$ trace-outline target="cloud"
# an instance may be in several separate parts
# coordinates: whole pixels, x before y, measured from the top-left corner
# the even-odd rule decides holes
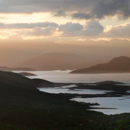
[[[82,35],[93,36],[98,35],[102,33],[103,33],[104,29],[104,27],[97,21],[91,21],[87,23],[86,28],[82,33]]]
[[[98,35],[102,33],[103,33],[104,28],[103,27],[98,21],[91,21],[87,23],[85,28],[83,25],[82,25],[78,23],[67,23],[59,26],[59,31],[60,31],[64,32],[62,34],[62,36],[70,36],[68,37],[75,36],[93,36]]]
[[[65,11],[61,10],[59,10],[53,15],[56,17],[62,16],[66,16],[66,15]]]
[[[56,15],[54,16],[62,16],[66,14],[66,12],[70,12],[67,14],[71,14],[72,17],[78,19],[85,18],[86,20],[89,16],[94,19],[101,19],[105,17],[106,16],[110,16],[117,15],[122,18],[128,18],[130,15],[130,0],[48,0],[37,0],[39,1],[33,0],[10,0],[2,0],[4,1],[0,1],[0,13],[25,13],[44,12],[50,12],[54,14]],[[80,12],[85,12],[83,13]],[[74,13],[75,11],[75,15]]]
[[[109,16],[118,15],[120,17],[124,18],[128,18],[130,15],[130,5],[129,0],[108,0],[104,1],[102,0],[100,1],[99,1],[95,7],[94,9],[93,7],[92,14],[93,16],[100,19],[101,18],[106,17],[104,16]]]
[[[59,25],[57,23],[51,22],[39,22],[37,23],[14,23],[8,24],[0,23],[0,29],[2,30],[0,30],[3,34],[3,32],[8,32],[7,34],[2,36],[3,35],[0,35],[4,38],[6,35],[6,38],[12,37],[16,37],[14,38],[18,37],[19,38],[25,36],[49,36],[53,35],[54,31],[55,33]]]
[[[112,27],[112,28],[103,35],[104,37],[117,38],[130,38],[130,23],[128,23],[126,24],[120,25]]]
[[[88,14],[84,13],[75,13],[71,15],[72,18],[77,19],[86,19],[87,20],[91,18],[92,17]]]
[[[88,3],[83,2],[85,3],[83,4],[86,4],[86,8],[85,10],[83,5],[83,8],[79,6],[76,8],[80,7],[80,8],[76,10],[78,11],[74,10],[72,10],[77,12],[73,13],[71,13],[68,15],[74,19],[87,19],[85,20],[92,19],[102,19],[106,16],[112,16],[117,15],[119,19],[128,19],[126,18],[130,17],[130,0],[105,0],[107,1],[101,0],[94,1],[92,0],[91,2],[88,0],[87,1]],[[80,10],[84,11],[84,13],[82,12],[80,12]],[[59,16],[61,16],[60,14]]]
[[[28,33],[28,35],[37,36],[49,36],[53,34],[56,30],[56,27],[48,27],[44,28],[36,27],[36,29],[35,27],[31,33]]]
[[[62,36],[77,36],[81,34],[79,33],[83,30],[83,26],[81,24],[77,23],[73,23],[69,22],[70,23],[63,24],[59,26],[59,31],[62,31],[63,32]]]
[[[29,29],[37,27],[58,27],[59,25],[53,22],[42,22],[44,23],[39,22],[37,23],[14,23],[8,24],[0,23],[0,29]]]
[[[8,24],[0,23],[0,29],[3,31],[5,29],[9,30],[12,29],[11,32],[11,33],[16,34],[22,36],[22,35],[27,36],[25,35],[34,36],[50,36],[57,32],[57,36],[62,36],[69,37],[80,36],[78,37],[85,36],[93,36],[98,35],[102,33],[104,29],[102,25],[97,21],[89,21],[91,22],[87,22],[85,26],[80,24],[81,23],[75,23],[69,22],[65,24],[58,25],[57,23],[51,22],[35,23],[14,23]]]

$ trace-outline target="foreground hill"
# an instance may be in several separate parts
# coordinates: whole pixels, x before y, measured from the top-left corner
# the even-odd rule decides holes
[[[0,130],[87,130],[126,130],[130,129],[130,114],[112,115],[108,116],[97,112],[91,111],[86,110],[87,106],[85,104],[81,104],[74,102],[69,101],[68,95],[56,94],[49,94],[38,91],[36,88],[37,82],[40,86],[44,82],[49,83],[43,80],[32,80],[18,74],[17,74],[10,72],[4,72],[0,71]]]
[[[121,56],[122,57],[118,57],[113,59],[109,62],[104,64],[99,64],[88,68],[80,69],[70,72],[73,73],[125,73],[130,72],[130,59],[129,57]]]
[[[35,86],[35,85],[39,84],[37,85],[43,84],[43,82],[48,83],[47,81],[41,80],[35,79],[37,80],[32,80],[18,74],[10,72],[6,72],[0,71],[0,125],[1,123],[0,128],[2,130],[53,130],[51,129],[58,130],[64,130],[79,129],[81,121],[82,122],[89,122],[90,119],[87,119],[91,116],[91,112],[87,114],[85,108],[86,110],[87,106],[77,103],[69,101],[69,100],[70,99],[63,95],[51,94],[44,93],[37,90]],[[82,116],[85,116],[86,113],[87,118]],[[97,113],[97,115],[101,115],[99,114]],[[103,115],[102,113],[101,116]]]
[[[15,64],[15,66],[25,67],[30,68],[34,68],[40,70],[63,70],[70,69],[70,70],[74,69],[78,69],[84,67],[93,65],[95,62],[94,60],[81,56],[75,54],[59,53],[46,53],[48,54],[44,54],[40,56],[26,61],[21,63]]]
[[[34,87],[33,82],[33,81],[25,77],[15,73],[11,72],[0,71],[0,88],[4,88],[8,87],[12,88],[16,87],[15,88],[27,89],[36,90],[36,87]]]

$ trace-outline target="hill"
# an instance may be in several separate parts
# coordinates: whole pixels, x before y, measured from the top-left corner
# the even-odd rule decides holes
[[[104,64],[100,64],[87,68],[80,69],[72,71],[71,73],[125,73],[130,72],[130,58],[125,56],[120,56],[122,57],[118,57],[113,59],[109,62]]]
[[[61,94],[50,94],[38,91],[35,86],[38,82],[38,84],[43,84],[44,80],[32,80],[18,74],[17,74],[10,72],[4,72],[0,71],[0,129],[3,130],[58,130],[80,130],[78,129],[87,130],[100,130],[113,130],[117,129],[117,125],[119,130],[127,130],[130,128],[128,124],[130,124],[130,114],[112,115],[108,116],[101,113],[86,110],[86,108],[89,108],[87,104],[80,103],[69,101],[70,97],[69,95]]]
[[[38,70],[63,70],[70,69],[68,70],[78,69],[84,67],[88,67],[94,64],[95,62],[95,61],[89,58],[84,57],[79,55],[74,54],[60,53],[48,53],[44,54],[38,57],[28,60],[24,62],[13,65],[16,67],[19,67],[34,68]]]
[[[0,88],[4,87],[3,88],[9,87],[12,88],[16,87],[14,88],[29,89],[35,89],[36,91],[36,87],[35,86],[34,88],[33,81],[21,75],[11,72],[0,71]]]
[[[34,130],[49,129],[47,130],[56,129],[63,129],[65,128],[70,129],[74,126],[75,127],[81,123],[82,119],[80,119],[86,112],[85,108],[89,107],[84,105],[78,103],[72,102],[65,96],[45,93],[38,90],[35,85],[45,84],[42,82],[50,83],[51,85],[51,83],[44,80],[40,80],[40,83],[38,79],[32,80],[25,77],[21,75],[15,73],[9,72],[0,71],[0,120],[1,126],[0,124],[0,129],[9,130]],[[76,113],[80,113],[79,112],[81,113],[76,115]],[[89,113],[88,116],[89,118]]]

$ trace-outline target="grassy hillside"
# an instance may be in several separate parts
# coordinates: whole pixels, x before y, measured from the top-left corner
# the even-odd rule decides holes
[[[0,130],[87,130],[126,130],[130,129],[130,114],[124,114],[111,116],[107,116],[101,113],[86,110],[86,108],[90,108],[87,105],[81,104],[75,102],[71,102],[67,96],[68,95],[56,94],[49,94],[41,92],[39,92],[33,84],[32,80],[17,74],[9,72],[0,72]]]

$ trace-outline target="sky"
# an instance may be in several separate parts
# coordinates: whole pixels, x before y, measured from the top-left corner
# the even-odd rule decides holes
[[[6,65],[33,57],[44,53],[59,52],[67,52],[77,53],[83,55],[89,55],[89,56],[103,59],[107,58],[109,59],[115,56],[119,56],[123,55],[130,56],[129,50],[130,48],[130,0],[36,0],[0,0],[0,56],[1,64]],[[77,49],[80,48],[80,50]]]

